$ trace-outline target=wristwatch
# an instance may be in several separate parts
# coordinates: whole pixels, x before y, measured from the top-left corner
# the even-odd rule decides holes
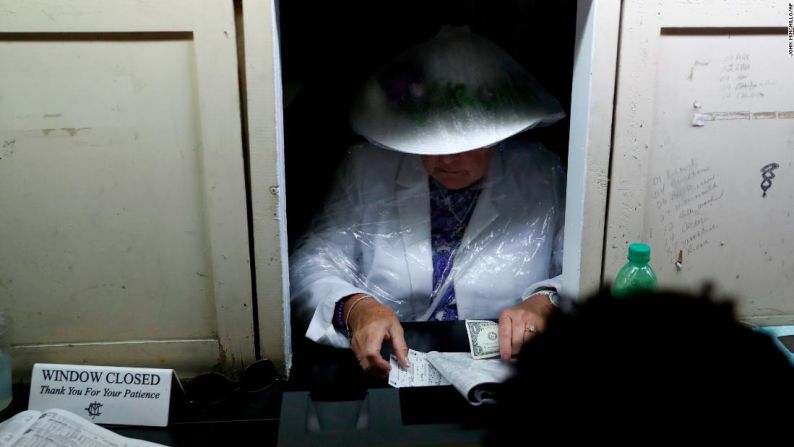
[[[558,292],[554,289],[542,289],[542,290],[535,291],[533,295],[545,295],[553,306],[559,307],[560,303],[560,296]]]

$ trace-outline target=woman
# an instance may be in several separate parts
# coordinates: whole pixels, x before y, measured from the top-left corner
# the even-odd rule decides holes
[[[520,346],[544,326],[560,283],[564,202],[564,174],[557,158],[536,143],[523,143],[509,137],[534,126],[554,122],[563,116],[558,104],[543,91],[519,65],[495,45],[463,29],[444,28],[437,37],[406,52],[379,71],[364,88],[351,116],[354,129],[370,141],[352,148],[323,213],[290,259],[292,300],[297,316],[308,323],[307,337],[319,343],[352,348],[365,371],[378,376],[387,376],[390,364],[379,355],[382,342],[390,340],[399,363],[407,367],[407,350],[400,321],[499,318],[500,353],[504,359],[518,353]]]

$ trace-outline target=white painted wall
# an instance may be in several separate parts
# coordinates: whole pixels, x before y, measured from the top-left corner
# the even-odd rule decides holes
[[[282,103],[281,88],[281,71],[274,3],[254,0],[244,0],[243,5],[244,36],[245,42],[245,65],[252,204],[258,310],[259,336],[262,357],[271,359],[285,371],[289,371],[291,360],[289,285],[287,246]]]
[[[632,1],[625,4],[623,23],[615,139],[604,276],[612,279],[625,260],[627,243],[637,240],[649,241],[653,249],[652,262],[663,287],[698,290],[706,280],[714,283],[719,291],[737,297],[741,316],[760,325],[794,322],[794,303],[788,298],[794,282],[794,253],[788,248],[794,229],[791,213],[794,196],[794,93],[790,86],[794,68],[794,57],[788,56],[788,1],[713,1],[683,2]],[[770,163],[779,164],[767,196],[763,198],[761,168]],[[703,122],[693,124],[697,116]]]

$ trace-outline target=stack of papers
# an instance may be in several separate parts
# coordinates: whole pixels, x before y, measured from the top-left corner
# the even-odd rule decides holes
[[[513,374],[513,363],[495,359],[474,359],[470,353],[462,352],[439,352],[433,351],[425,353],[409,350],[408,359],[410,368],[401,368],[392,354],[390,359],[391,367],[389,378],[389,384],[397,388],[410,387],[453,385],[471,404],[476,405],[493,402],[495,388]]]

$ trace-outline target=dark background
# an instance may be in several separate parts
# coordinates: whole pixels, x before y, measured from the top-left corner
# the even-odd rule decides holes
[[[392,57],[411,46],[433,37],[443,24],[468,25],[471,30],[493,41],[513,56],[558,100],[569,115],[575,32],[576,0],[402,0],[398,1],[360,0],[331,1],[315,0],[280,0],[279,5],[279,23],[284,91],[285,141],[288,234],[291,250],[321,206],[332,182],[335,170],[349,145],[362,139],[349,130],[349,109],[359,87],[373,71]],[[532,137],[541,141],[565,161],[567,157],[569,120],[565,119],[549,128],[531,130]]]

